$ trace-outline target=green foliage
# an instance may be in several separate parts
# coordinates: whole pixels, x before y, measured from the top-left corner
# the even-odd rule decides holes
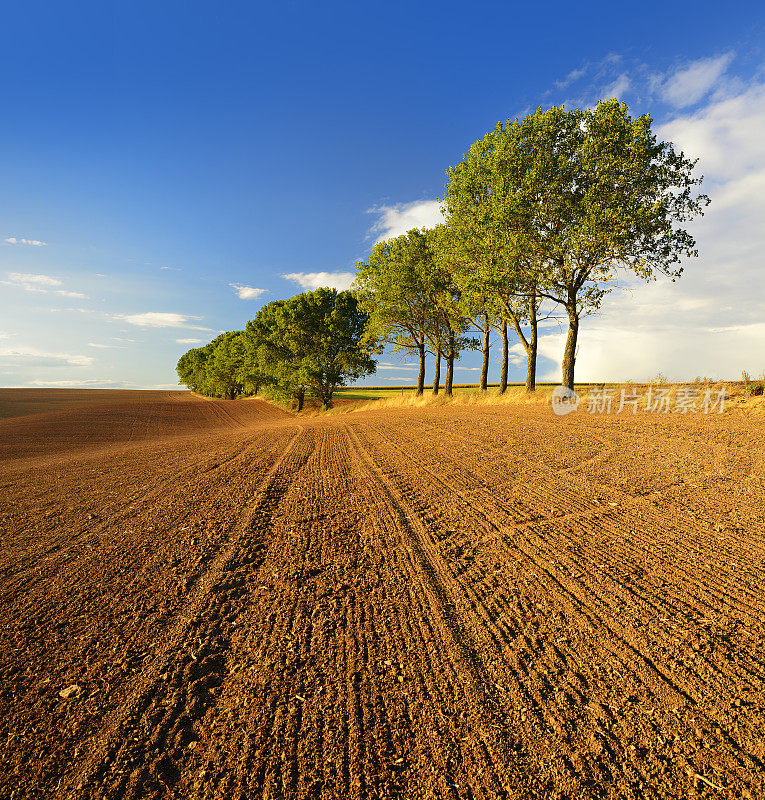
[[[264,383],[280,393],[296,398],[300,406],[305,392],[319,398],[325,408],[330,406],[334,390],[347,382],[375,372],[375,361],[371,358],[376,344],[366,334],[367,315],[359,310],[357,300],[351,292],[322,288],[281,301],[269,302],[247,326],[247,330],[256,344],[258,370]]]
[[[210,396],[233,399],[242,394],[252,392],[256,381],[255,373],[248,361],[248,346],[247,337],[244,331],[234,331],[222,334],[204,347],[189,350],[180,358],[176,369],[180,382],[192,390]]]
[[[488,304],[481,305],[478,292],[474,291],[467,292],[462,289],[456,278],[459,273],[459,261],[460,257],[459,242],[453,228],[447,224],[439,224],[426,232],[428,244],[432,253],[432,258],[428,284],[428,298],[433,311],[434,323],[429,333],[434,347],[439,347],[444,358],[457,357],[462,349],[472,349],[478,346],[478,342],[474,338],[466,336],[471,324],[471,318],[488,308]]]
[[[375,363],[371,357],[376,344],[366,333],[367,315],[358,310],[357,301],[351,292],[338,292],[333,289],[319,289],[265,305],[243,331],[225,332],[204,347],[190,350],[179,359],[177,370],[180,382],[203,394],[233,399],[242,394],[255,394],[262,386],[279,398],[293,398],[301,409],[306,392],[319,398],[325,408],[330,406],[334,390],[348,381],[375,372]]]
[[[336,388],[375,371],[372,355],[385,343],[419,358],[418,393],[422,391],[426,350],[447,361],[446,392],[451,393],[455,360],[462,349],[479,345],[469,334],[471,328],[483,334],[484,367],[480,383],[485,386],[491,330],[511,322],[528,355],[527,388],[534,388],[539,305],[557,308],[568,317],[569,329],[563,360],[563,383],[573,387],[580,317],[597,311],[620,273],[648,281],[662,274],[675,280],[681,273],[680,260],[697,255],[696,243],[682,224],[702,212],[709,199],[696,191],[695,163],[654,135],[650,116],[631,117],[626,105],[614,99],[599,102],[595,108],[566,110],[562,105],[499,124],[471,146],[463,161],[447,170],[448,181],[443,199],[446,222],[430,230],[415,230],[376,245],[367,260],[358,262],[354,293],[323,289],[266,304],[244,330],[225,333],[204,347],[191,350],[179,359],[177,370],[181,382],[204,394],[227,397],[256,392],[261,386],[280,397],[293,398],[301,408],[305,394],[317,396],[326,408]]]
[[[412,351],[420,347],[427,340],[427,331],[433,326],[433,310],[430,302],[428,282],[431,270],[432,254],[428,246],[426,234],[413,228],[405,234],[376,244],[368,259],[356,263],[357,277],[353,287],[361,308],[369,317],[368,335],[373,339],[394,345],[394,350]]]
[[[683,270],[677,265],[682,258],[697,255],[694,238],[680,225],[701,212],[709,198],[693,193],[701,179],[693,176],[694,163],[652,133],[650,116],[630,117],[626,104],[611,99],[585,110],[556,107],[501,124],[473,145],[463,161],[447,171],[448,181],[444,205],[457,242],[457,282],[469,291],[482,290],[496,294],[507,306],[512,298],[534,293],[564,308],[569,318],[569,336],[564,357],[564,383],[572,384],[579,316],[596,311],[621,269],[648,281],[661,273],[675,279]]]

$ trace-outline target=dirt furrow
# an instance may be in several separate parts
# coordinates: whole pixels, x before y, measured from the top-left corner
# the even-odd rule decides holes
[[[765,486],[760,480],[765,424],[725,418],[697,421],[674,418],[573,416],[560,421],[538,406],[407,409],[333,417],[293,417],[259,401],[217,402],[163,395],[160,401],[63,410],[5,421],[0,430],[20,441],[0,441],[1,522],[7,529],[0,555],[0,796],[15,800],[44,796],[121,800],[173,798],[317,800],[550,798],[669,799],[699,795],[751,800],[765,792],[765,610],[762,598]],[[38,465],[39,443],[25,444],[34,427],[53,444]],[[78,686],[67,700],[58,695],[70,683]]]
[[[658,697],[664,696],[671,700],[672,696],[666,696],[664,687],[669,679],[665,673],[658,672],[658,682],[651,680],[651,672],[656,669],[656,663],[648,653],[644,642],[632,631],[622,625],[612,616],[607,623],[602,616],[595,616],[590,618],[595,630],[610,631],[609,636],[612,642],[611,652],[615,656],[628,645],[635,648],[634,652],[648,668],[648,673],[643,669],[639,670],[653,691],[659,691]],[[562,597],[573,590],[572,601],[572,612],[581,614],[582,610],[591,607],[591,597],[582,595],[580,587],[565,580],[561,580],[555,557],[548,561],[539,562],[538,558],[532,555],[525,546],[519,547],[517,536],[507,536],[507,544],[510,548],[522,553],[523,557],[530,557],[533,568],[544,574],[547,580],[552,581],[550,589]],[[746,754],[747,736],[744,732],[743,744],[734,745],[734,752],[729,754],[734,763],[750,769],[755,765]],[[445,492],[453,493],[454,488],[451,484],[442,482],[443,486],[440,491],[441,495]],[[634,665],[626,661],[625,666],[629,671],[634,671]],[[491,626],[488,618],[484,616],[485,627],[490,630]],[[680,705],[691,699],[687,695],[680,699]],[[428,502],[428,507],[432,507],[432,499]],[[429,470],[426,474],[431,478],[432,474]],[[480,515],[485,521],[485,513]],[[443,468],[444,473],[449,471]]]
[[[164,642],[154,653],[152,662],[138,675],[123,702],[123,714],[111,721],[107,730],[99,733],[89,747],[90,754],[80,773],[78,785],[65,784],[58,788],[62,796],[141,798],[153,789],[172,786],[180,775],[175,756],[194,739],[193,724],[214,700],[214,689],[224,680],[230,624],[239,614],[231,605],[246,600],[241,588],[245,580],[238,574],[244,564],[249,569],[257,569],[264,544],[261,535],[267,531],[272,508],[290,484],[294,471],[303,467],[311,451],[310,438],[299,428],[253,493],[235,526],[186,600]]]

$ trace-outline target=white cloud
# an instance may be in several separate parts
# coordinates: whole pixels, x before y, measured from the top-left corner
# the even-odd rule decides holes
[[[425,227],[430,228],[442,222],[443,218],[440,208],[441,203],[437,200],[425,200],[391,205],[381,205],[370,209],[369,213],[377,215],[378,219],[372,226],[370,230],[371,234],[376,236],[377,242],[403,234],[412,229]]]
[[[100,349],[124,349],[124,345],[110,345],[98,343],[89,342],[87,346]]]
[[[75,379],[59,380],[44,380],[37,379],[30,381],[26,384],[32,386],[49,387],[74,388],[82,387],[85,388],[94,388],[135,387],[135,385],[124,381],[118,381],[107,379],[87,379],[79,380]]]
[[[334,272],[293,273],[283,274],[282,278],[295,282],[306,291],[312,291],[323,287],[334,288],[340,291],[349,289],[355,277],[354,272],[347,272],[340,271]]]
[[[63,353],[54,353],[42,351],[37,348],[20,345],[12,347],[0,347],[0,366],[6,367],[31,366],[56,366],[83,367],[90,366],[95,360],[91,357],[82,355]]]
[[[7,275],[8,280],[0,281],[1,283],[32,292],[46,293],[52,291],[57,294],[66,297],[82,299],[86,299],[89,297],[85,293],[53,288],[64,284],[61,280],[48,275],[27,273],[9,272]]]
[[[4,242],[10,244],[18,244],[30,246],[45,246],[48,244],[42,241],[23,238],[10,237],[5,239],[4,238]]]
[[[671,105],[677,108],[683,108],[698,102],[712,90],[722,77],[734,57],[734,53],[727,53],[717,57],[699,59],[686,66],[676,70],[665,82],[661,90],[662,98]]]
[[[198,330],[208,331],[213,330],[208,328],[194,324],[194,321],[202,319],[202,317],[181,314],[170,312],[143,312],[145,313],[131,314],[128,315],[120,314],[113,315],[115,319],[122,320],[138,327],[177,328],[188,328]]]
[[[62,281],[54,277],[43,274],[20,273],[16,272],[7,272],[7,280],[1,283],[34,292],[47,292],[51,287],[62,286]]]
[[[557,89],[564,89],[581,78],[586,74],[587,66],[577,69],[571,70],[565,78],[554,83]]]
[[[179,338],[174,341],[180,344],[198,344],[203,342],[204,340],[197,338]]]
[[[632,281],[628,292],[614,292],[605,299],[601,315],[583,320],[580,333],[576,380],[646,380],[661,371],[676,380],[691,380],[697,376],[736,379],[743,369],[758,375],[765,365],[765,274],[761,268],[765,244],[765,83],[753,81],[736,92],[724,72],[731,55],[695,62],[668,79],[657,79],[657,92],[671,85],[675,102],[681,105],[701,97],[701,106],[690,112],[676,112],[656,130],[660,139],[673,141],[689,158],[700,158],[696,173],[705,175],[703,189],[712,199],[704,217],[689,224],[689,231],[695,236],[700,256],[684,263],[685,272],[675,284],[665,279],[649,285]],[[557,330],[547,327],[540,337],[540,379],[559,380],[566,325]],[[525,364],[525,354],[518,344],[516,354]],[[724,80],[725,92],[714,91]]]
[[[409,366],[405,365],[382,362],[378,362],[377,367],[378,370],[415,370],[420,368],[417,366]]]
[[[580,347],[576,368],[576,380],[585,382],[602,380],[643,382],[649,380],[660,371],[675,381],[689,381],[698,376],[716,379],[738,379],[743,369],[757,375],[762,368],[762,354],[765,344],[765,322],[717,329],[691,323],[677,324],[669,318],[654,327],[607,324],[607,320],[590,320],[581,327]],[[555,364],[543,373],[543,380],[560,380],[560,360],[565,341],[565,334],[541,337],[539,341],[540,353]],[[633,312],[630,317],[637,321],[638,315]]]
[[[233,288],[239,299],[245,300],[250,299],[255,299],[264,294],[267,290],[234,283],[229,283],[229,286]]]
[[[700,168],[707,178],[719,185],[729,186],[762,171],[765,160],[765,138],[762,133],[765,126],[765,84],[755,84],[736,96],[712,102],[692,114],[677,117],[663,124],[659,130],[659,135],[675,142],[691,156],[700,158]],[[717,206],[720,199],[716,194],[714,201]]]
[[[613,83],[602,90],[601,96],[608,99],[613,98],[622,99],[623,95],[631,89],[631,81],[629,77],[626,73],[621,73]]]

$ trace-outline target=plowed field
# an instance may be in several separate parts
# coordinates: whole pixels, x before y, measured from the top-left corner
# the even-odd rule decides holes
[[[295,417],[261,401],[215,402],[158,392],[155,398],[84,403],[0,420],[0,798],[660,798],[765,796],[765,418],[745,415],[555,415],[545,406],[439,407],[316,417]]]

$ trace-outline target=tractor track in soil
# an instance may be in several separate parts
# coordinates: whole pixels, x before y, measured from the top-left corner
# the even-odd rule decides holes
[[[709,418],[603,417],[580,414],[561,420],[542,407],[433,408],[298,418],[259,401],[208,401],[157,393],[156,402],[93,404],[0,421],[0,516],[5,532],[0,551],[0,798],[142,798],[598,798],[761,797],[765,791],[765,485],[765,421],[739,414]],[[53,442],[49,453],[27,437],[37,429]],[[81,688],[71,700],[58,696],[71,683]]]

